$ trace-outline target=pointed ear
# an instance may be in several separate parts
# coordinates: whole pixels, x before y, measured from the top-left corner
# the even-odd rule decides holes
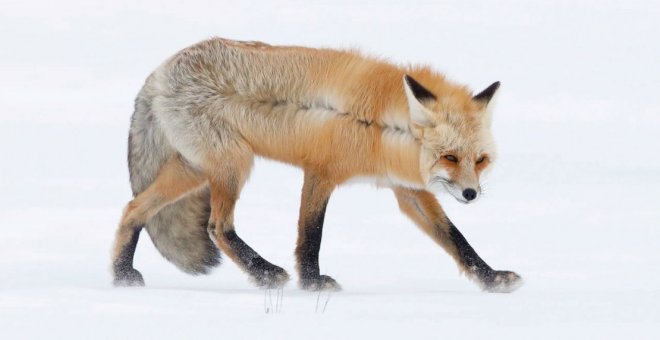
[[[436,100],[436,96],[410,76],[406,74],[403,78],[404,88],[408,102],[411,121],[419,125],[426,126],[432,125],[432,117],[428,111],[424,106],[424,103]]]
[[[500,82],[496,81],[484,90],[473,97],[473,100],[481,103],[485,106],[491,101],[500,86]]]

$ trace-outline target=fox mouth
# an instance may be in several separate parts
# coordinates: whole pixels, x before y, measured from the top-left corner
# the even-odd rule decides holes
[[[444,184],[445,188],[455,199],[461,203],[465,204],[469,204],[473,202],[468,200],[463,197],[460,190],[456,188],[456,186],[452,184]]]
[[[472,203],[474,201],[469,201],[463,197],[461,191],[454,182],[448,179],[439,176],[435,176],[430,180],[429,186],[433,188],[437,188],[440,184],[444,189],[445,191],[452,195],[455,199],[461,203],[466,204]]]

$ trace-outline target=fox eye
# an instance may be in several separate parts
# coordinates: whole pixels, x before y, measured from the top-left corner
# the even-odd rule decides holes
[[[487,158],[484,156],[482,156],[478,158],[476,162],[476,164],[480,164]]]
[[[458,159],[453,155],[445,155],[444,158],[449,161],[455,163],[459,162],[458,161]]]

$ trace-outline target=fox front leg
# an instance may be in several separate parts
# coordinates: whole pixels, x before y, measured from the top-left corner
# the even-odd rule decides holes
[[[321,177],[309,172],[305,172],[305,178],[302,192],[300,212],[298,226],[298,237],[296,251],[297,268],[300,276],[300,288],[313,291],[328,290],[341,290],[340,286],[334,279],[329,276],[320,274],[319,261],[319,254],[325,213],[329,198],[335,186],[332,182],[328,181]]]
[[[269,262],[260,255],[241,238],[237,234],[234,223],[234,210],[242,188],[247,178],[253,163],[253,155],[249,152],[227,152],[224,157],[218,159],[216,164],[211,163],[208,167],[208,173],[212,174],[208,179],[211,209],[208,230],[210,235],[215,241],[217,246],[243,270],[249,275],[251,280],[259,287],[269,289],[282,287],[289,281],[289,276],[284,269]],[[247,146],[242,150],[248,150]]]
[[[452,256],[457,263],[461,271],[474,281],[484,290],[490,292],[511,292],[522,286],[522,278],[514,272],[494,270],[483,260],[469,244],[465,238],[446,216],[436,198],[429,192],[395,187],[394,191],[398,201],[400,209],[410,218],[426,233]]]

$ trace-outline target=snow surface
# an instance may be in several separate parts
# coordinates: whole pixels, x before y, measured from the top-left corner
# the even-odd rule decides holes
[[[574,339],[660,339],[660,212],[657,195],[660,190],[660,94],[659,2],[655,1],[385,1],[281,2],[231,1],[3,1],[0,12],[0,151],[0,339],[82,338],[165,339],[219,338],[302,339],[439,338]],[[439,197],[451,218],[482,257],[495,268],[518,271],[527,283],[513,294],[486,294],[459,274],[452,260],[399,213],[392,193],[359,184],[339,189],[328,207],[320,267],[343,285],[345,291],[331,295],[325,313],[315,312],[318,295],[300,291],[292,281],[285,289],[281,314],[264,313],[265,292],[254,288],[229,259],[208,277],[185,276],[159,256],[144,234],[134,261],[147,282],[147,288],[115,289],[110,285],[109,256],[116,223],[130,194],[125,160],[127,129],[134,97],[146,76],[164,59],[181,48],[213,35],[274,43],[357,48],[395,61],[429,63],[477,91],[499,79],[503,84],[493,123],[500,156],[480,201],[465,207],[446,195]],[[237,228],[244,239],[268,259],[293,273],[293,255],[302,172],[290,167],[260,159],[237,208]]]

